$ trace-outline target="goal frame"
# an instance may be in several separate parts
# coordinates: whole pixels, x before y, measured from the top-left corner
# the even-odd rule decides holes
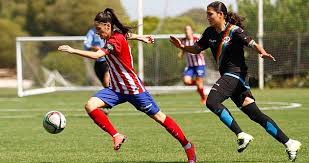
[[[42,36],[40,37],[16,37],[16,58],[17,80],[17,95],[20,97],[28,96],[33,95],[49,93],[60,91],[92,91],[102,89],[102,87],[94,86],[72,86],[68,87],[62,86],[52,86],[40,88],[37,88],[26,90],[23,87],[24,78],[23,77],[22,44],[23,42],[27,42],[50,41],[85,41],[87,37],[83,36]],[[173,91],[191,91],[196,89],[196,87],[192,86],[146,86],[148,90],[152,93],[165,93]],[[160,35],[154,35],[155,40],[156,39],[167,39],[171,35],[175,37],[180,38],[185,36],[184,34],[162,34]],[[143,58],[139,58],[139,62],[144,63]],[[143,74],[142,70],[138,70],[138,74]]]

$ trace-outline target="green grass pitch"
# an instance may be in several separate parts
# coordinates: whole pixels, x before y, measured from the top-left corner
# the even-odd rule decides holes
[[[0,89],[0,163],[19,162],[67,162],[71,163],[76,162],[149,162],[186,162],[186,156],[180,145],[165,129],[142,113],[137,112],[130,104],[123,104],[114,108],[109,116],[118,131],[128,136],[128,140],[117,153],[113,149],[111,137],[99,129],[86,114],[83,107],[87,99],[95,92],[62,92],[18,98],[16,96],[15,90],[7,89]],[[162,111],[168,114],[178,122],[188,138],[195,144],[198,162],[288,162],[284,147],[264,131],[262,127],[252,121],[241,112],[228,100],[224,103],[230,110],[243,130],[253,135],[255,139],[244,153],[238,154],[237,149],[236,136],[226,128],[223,124],[213,113],[203,112],[206,108],[200,104],[199,98],[196,92],[159,95],[153,96]],[[308,148],[309,138],[309,89],[267,89],[263,91],[252,90],[258,105],[265,110],[266,114],[273,118],[287,135],[302,142],[302,146],[296,162],[309,162],[309,152]],[[47,133],[42,126],[43,115],[50,110],[58,110],[65,114],[67,119],[67,126],[62,133],[55,135]],[[297,106],[298,104],[302,105],[295,108],[289,106]]]

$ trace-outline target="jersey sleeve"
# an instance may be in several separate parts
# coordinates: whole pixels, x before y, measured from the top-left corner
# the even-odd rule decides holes
[[[194,43],[194,48],[200,51],[202,51],[208,48],[209,48],[209,44],[208,39],[209,41],[208,35],[209,37],[208,30],[209,29],[206,29],[199,39]]]
[[[104,54],[109,55],[111,53],[115,54],[119,54],[121,50],[121,43],[120,39],[118,39],[114,37],[110,39],[106,42],[106,43],[104,47],[101,49],[106,53]]]
[[[248,35],[247,34],[242,28],[238,28],[235,32],[234,35],[238,41],[241,41],[239,42],[243,45],[248,46],[253,42],[255,41]]]

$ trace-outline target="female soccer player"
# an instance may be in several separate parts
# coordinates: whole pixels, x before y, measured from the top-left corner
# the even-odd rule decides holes
[[[84,42],[84,49],[90,51],[97,51],[104,47],[106,42],[106,40],[105,39],[101,39],[99,35],[95,34],[97,33],[95,28],[94,27],[90,29],[89,29],[86,35],[86,39]],[[108,65],[106,61],[105,57],[100,57],[95,61],[94,68],[96,75],[100,81],[103,87],[108,87],[109,85],[110,76],[109,75]],[[127,38],[129,40],[137,40],[142,41],[146,43],[152,43],[154,42],[154,38],[153,37],[149,35],[145,35],[145,37],[142,37],[133,33],[128,33]]]
[[[89,51],[93,51],[95,52],[99,50],[105,46],[106,41],[105,39],[101,39],[99,35],[98,36],[95,27],[94,27],[90,29],[89,29],[86,35],[86,39],[84,42],[84,49]],[[110,79],[108,64],[105,57],[100,57],[95,61],[94,68],[97,77],[100,81],[103,87],[109,87],[109,83]],[[128,33],[126,36],[126,39],[131,40],[136,40],[141,41],[147,43],[154,43],[154,39],[153,36],[149,35],[140,36],[136,34],[132,33]],[[107,116],[110,112],[110,108],[102,108],[103,111]]]
[[[275,61],[274,57],[268,53],[250,37],[244,32],[242,22],[243,19],[234,13],[228,12],[226,6],[221,2],[216,1],[208,5],[207,10],[207,19],[210,25],[204,32],[199,40],[192,46],[185,46],[176,38],[171,36],[171,41],[176,47],[189,52],[197,54],[206,49],[210,48],[217,63],[218,64],[221,77],[213,86],[208,96],[206,106],[219,117],[222,122],[232,131],[237,135],[239,147],[238,148],[238,152],[243,152],[253,139],[252,136],[242,131],[228,109],[222,104],[227,98],[231,98],[236,105],[252,120],[264,127],[266,131],[278,141],[285,145],[289,160],[294,161],[297,155],[297,151],[300,149],[301,143],[298,141],[290,139],[285,134],[270,117],[261,112],[256,104],[253,96],[251,93],[250,88],[245,80],[247,73],[247,67],[245,63],[244,52],[243,48],[246,46],[253,48],[259,53],[260,57],[269,59]]]
[[[113,137],[114,147],[115,150],[119,150],[122,143],[124,143],[127,137],[119,133],[113,126],[106,115],[98,108],[103,107],[112,107],[125,102],[129,102],[136,107],[136,109],[145,113],[159,123],[173,136],[179,141],[184,148],[187,155],[188,161],[190,163],[196,161],[194,145],[187,140],[181,129],[173,119],[161,112],[151,96],[147,91],[133,68],[132,58],[128,44],[125,38],[125,36],[128,32],[130,28],[124,25],[120,22],[112,9],[108,8],[103,12],[99,12],[96,16],[94,20],[95,27],[100,37],[107,40],[105,47],[96,52],[86,51],[75,49],[67,45],[59,46],[58,50],[75,54],[92,59],[96,59],[105,56],[109,65],[109,69],[111,80],[109,88],[105,88],[97,92],[94,97],[91,97],[85,106],[86,111],[93,120],[101,129],[105,131]],[[113,31],[117,28],[120,31]]]
[[[186,66],[183,73],[183,78],[184,84],[189,85],[196,85],[197,87],[197,91],[199,94],[201,98],[201,103],[205,105],[206,103],[206,95],[204,90],[204,86],[203,79],[205,76],[205,62],[204,57],[202,53],[197,54],[193,54],[189,52],[182,50],[181,51],[178,55],[178,57],[182,58],[184,54],[185,56],[187,65]],[[185,38],[181,39],[182,44],[188,46],[192,46],[199,39],[193,35],[193,31],[192,26],[188,25],[186,26],[185,27]]]

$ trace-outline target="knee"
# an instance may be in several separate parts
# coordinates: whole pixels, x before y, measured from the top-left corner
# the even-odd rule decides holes
[[[89,102],[87,102],[84,107],[87,113],[89,113],[96,109],[94,106],[95,105],[93,105]]]
[[[86,103],[84,107],[87,112],[88,113],[89,113],[96,109],[104,106],[105,105],[100,105],[98,104],[98,100],[94,98],[90,98],[87,103]]]
[[[161,124],[163,124],[166,118],[166,115],[162,112],[160,111],[154,115],[151,116],[149,116],[157,122]]]
[[[186,85],[191,85],[192,83],[192,81],[190,80],[185,80],[187,79],[183,80],[183,83]]]
[[[192,85],[193,83],[193,81],[191,77],[185,76],[184,75],[183,80],[184,84],[187,85]]]
[[[242,111],[252,120],[256,122],[264,122],[266,117],[268,117],[265,114],[261,112],[259,108],[257,107],[255,103],[251,103],[242,108]]]
[[[251,97],[246,97],[243,102],[242,105],[244,107],[249,105],[255,102],[254,99],[250,98]]]

